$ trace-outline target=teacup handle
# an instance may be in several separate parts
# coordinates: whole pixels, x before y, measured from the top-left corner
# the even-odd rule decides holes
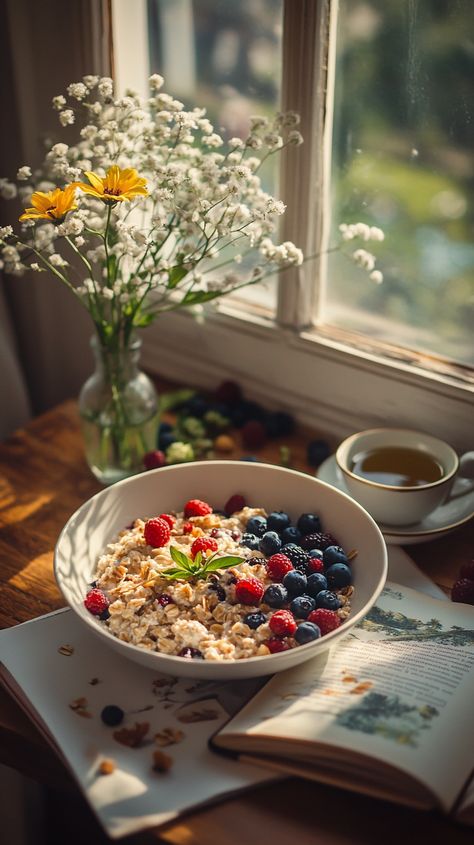
[[[459,460],[459,469],[457,474],[457,478],[468,479],[474,480],[474,451],[470,451],[462,455]],[[461,490],[458,489],[455,493],[456,482],[446,500],[448,502],[458,498],[460,498],[474,490],[474,484],[469,486],[463,485]]]

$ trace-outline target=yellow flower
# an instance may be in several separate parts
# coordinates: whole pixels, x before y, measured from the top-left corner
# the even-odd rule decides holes
[[[32,207],[26,208],[24,213],[19,217],[19,221],[41,219],[45,219],[50,221],[61,222],[69,211],[76,209],[75,199],[76,183],[67,186],[64,190],[57,188],[52,191],[46,192],[34,192],[31,199]]]
[[[146,179],[139,176],[136,170],[132,168],[121,170],[117,165],[113,165],[108,169],[105,179],[92,172],[84,172],[90,183],[77,183],[78,187],[86,193],[109,204],[115,203],[121,201],[130,200],[136,196],[147,196],[148,192],[146,188]]]

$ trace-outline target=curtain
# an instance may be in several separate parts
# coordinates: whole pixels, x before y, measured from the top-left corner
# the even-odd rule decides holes
[[[0,136],[0,177],[14,178],[19,166],[27,164],[33,167],[42,160],[45,138],[68,141],[68,131],[73,140],[74,126],[62,131],[51,105],[52,96],[63,93],[69,83],[78,81],[86,74],[112,75],[111,15],[108,0],[44,0],[0,0],[0,111],[3,127]],[[4,399],[0,407],[0,437],[4,437],[28,418],[67,398],[76,397],[80,386],[92,369],[92,356],[89,349],[89,338],[92,332],[90,318],[58,280],[44,273],[13,277],[2,276],[0,296],[1,359],[0,390]],[[13,201],[0,204],[0,225],[13,224],[22,209]]]

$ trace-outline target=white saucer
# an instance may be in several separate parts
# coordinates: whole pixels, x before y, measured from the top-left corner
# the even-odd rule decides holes
[[[430,541],[447,534],[474,517],[474,490],[472,480],[458,478],[453,488],[454,498],[439,507],[423,520],[416,524],[408,526],[394,526],[378,523],[387,543],[398,545],[416,544]],[[322,463],[317,472],[317,478],[333,486],[350,495],[336,462],[334,454]]]

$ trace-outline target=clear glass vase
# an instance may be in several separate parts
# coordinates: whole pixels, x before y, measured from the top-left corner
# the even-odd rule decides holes
[[[138,367],[142,341],[134,336],[125,347],[103,346],[96,335],[91,340],[96,362],[96,370],[82,387],[79,397],[79,408],[84,438],[86,459],[93,473],[100,482],[107,485],[143,471],[143,458],[146,453],[156,448],[158,417],[158,397],[153,383]]]

